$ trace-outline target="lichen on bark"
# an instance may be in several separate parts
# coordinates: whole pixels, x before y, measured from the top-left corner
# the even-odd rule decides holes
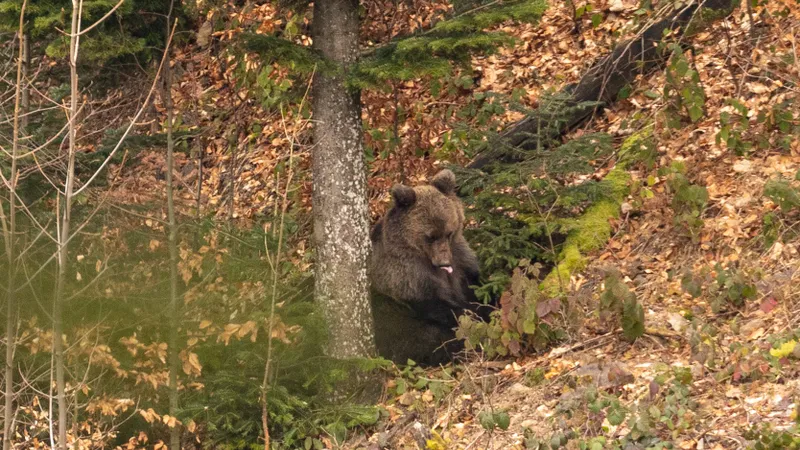
[[[361,112],[359,94],[346,86],[346,74],[358,57],[358,2],[353,0],[330,0],[315,3],[313,27],[314,46],[326,60],[335,66],[335,70],[318,71],[313,84],[314,137],[315,145],[312,153],[314,230],[316,264],[315,273],[315,296],[327,323],[329,335],[327,354],[336,360],[374,356],[375,350],[367,273],[367,265],[370,249],[365,163],[361,137]]]

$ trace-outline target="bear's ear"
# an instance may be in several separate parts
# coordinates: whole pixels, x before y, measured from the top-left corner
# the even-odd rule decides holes
[[[441,192],[446,195],[450,195],[454,193],[456,186],[456,179],[454,173],[448,169],[444,169],[437,174],[433,179],[431,184],[435,187]]]
[[[391,194],[395,204],[396,205],[403,208],[408,207],[414,204],[416,200],[416,194],[413,188],[404,185],[398,184],[393,186],[391,190]]]

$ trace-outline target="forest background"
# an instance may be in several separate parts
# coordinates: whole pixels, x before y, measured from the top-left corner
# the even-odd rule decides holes
[[[314,8],[304,2],[97,0],[79,2],[2,0],[0,6],[3,37],[0,213],[4,302],[3,447],[9,448],[642,448],[796,448],[800,443],[797,425],[798,259],[796,229],[800,204],[796,40],[800,9],[789,0],[688,2],[392,1],[341,2],[355,7],[359,26],[357,53],[343,92],[358,94],[363,144],[349,147],[366,162],[364,191],[371,222],[386,211],[392,183],[420,184],[444,166],[456,169],[467,210],[467,237],[481,260],[480,298],[499,302],[489,324],[464,318],[458,331],[469,347],[469,362],[440,368],[399,367],[366,357],[347,365],[330,354],[329,316],[314,301],[313,191],[315,142],[314,80],[337,73],[313,45]],[[382,396],[375,404],[331,399],[353,369],[383,373]]]

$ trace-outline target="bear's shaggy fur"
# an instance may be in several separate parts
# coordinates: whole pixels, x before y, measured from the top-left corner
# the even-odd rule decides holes
[[[437,363],[446,361],[455,347],[440,348],[444,342],[454,338],[453,328],[457,325],[457,317],[467,310],[475,310],[477,306],[475,294],[469,286],[478,283],[478,261],[462,234],[464,219],[463,206],[455,194],[456,182],[454,174],[448,170],[443,170],[434,177],[430,185],[412,187],[397,185],[392,188],[393,206],[373,228],[371,234],[373,250],[369,267],[378,351],[383,356],[403,364],[409,358],[421,363]]]

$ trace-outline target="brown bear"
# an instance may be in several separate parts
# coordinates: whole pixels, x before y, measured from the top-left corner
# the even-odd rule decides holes
[[[463,207],[455,192],[456,182],[455,175],[449,170],[442,170],[433,179],[430,185],[414,187],[395,185],[391,191],[393,202],[391,209],[378,221],[371,231],[372,253],[369,269],[377,347],[380,355],[399,363],[405,363],[409,359],[424,364],[435,364],[449,360],[451,352],[458,348],[458,343],[442,344],[453,340],[457,317],[467,310],[478,310],[477,300],[470,286],[478,283],[478,261],[462,233],[464,222]]]

